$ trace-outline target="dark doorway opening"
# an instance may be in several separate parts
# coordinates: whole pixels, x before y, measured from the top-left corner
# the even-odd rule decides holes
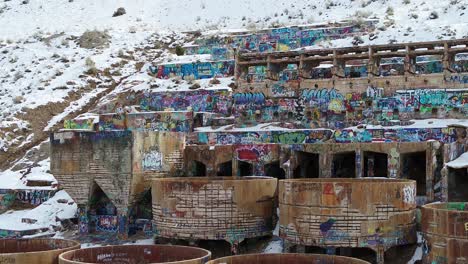
[[[319,154],[303,152],[298,151],[296,154],[298,165],[294,171],[293,173],[293,177],[296,178],[319,178],[320,173],[319,170]]]
[[[89,200],[89,210],[88,214],[89,222],[89,232],[117,232],[118,225],[117,222],[117,209],[109,198],[100,187],[98,184],[94,183],[91,192],[92,193]]]
[[[192,161],[192,175],[195,177],[206,176],[206,165],[204,163],[197,161]]]
[[[468,175],[467,168],[455,169],[449,168],[448,177],[448,202],[464,202],[468,201],[468,192],[466,191],[468,188]]]
[[[336,255],[351,257],[361,259],[367,261],[371,263],[376,263],[377,259],[377,255],[375,251],[369,248],[355,248],[345,247],[341,247],[336,249]]]
[[[217,176],[233,176],[232,173],[232,161],[227,161],[229,162],[225,162],[218,165]]]
[[[356,169],[355,165],[356,155],[354,151],[352,152],[347,152],[335,154],[333,157],[332,176],[336,178],[355,178],[356,176]]]
[[[363,177],[388,177],[388,158],[387,154],[375,152],[366,151],[363,153],[364,161],[363,159],[364,164],[364,168]]]
[[[147,189],[141,193],[137,196],[131,210],[130,218],[129,231],[129,235],[136,234],[134,233],[140,232],[148,236],[152,236],[152,222],[151,224],[152,218],[152,198],[151,189]]]
[[[285,172],[280,166],[279,161],[271,163],[265,165],[264,170],[265,168],[265,176],[268,176],[273,177],[279,179],[285,179]]]
[[[417,183],[417,196],[426,196],[426,151],[421,152],[406,153],[401,155],[401,159],[402,163],[401,164],[402,178],[405,178],[415,180]]]
[[[254,170],[253,169],[253,165],[247,162],[243,161],[238,161],[238,172],[239,176],[254,176],[253,174]]]

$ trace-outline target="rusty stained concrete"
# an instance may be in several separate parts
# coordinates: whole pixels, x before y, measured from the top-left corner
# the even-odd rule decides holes
[[[424,257],[425,263],[430,263],[439,264],[444,263],[451,264],[468,263],[468,202],[451,202],[449,203],[438,203],[428,204],[422,207],[422,229],[427,247],[427,251]]]
[[[54,239],[0,239],[0,263],[5,264],[57,264],[59,255],[64,252],[80,248],[80,243],[72,240]]]
[[[446,89],[468,88],[468,83],[464,82],[453,81],[468,74],[457,73],[451,67],[456,55],[468,51],[468,39],[462,39],[456,40],[413,43],[406,43],[330,49],[317,49],[305,51],[297,51],[266,53],[250,53],[240,54],[236,59],[236,68],[235,72],[238,86],[238,92],[262,92],[268,97],[273,97],[272,87],[279,81],[278,73],[289,64],[294,64],[298,65],[300,81],[288,83],[288,90],[295,90],[314,87],[319,88],[336,89],[345,94],[351,92],[365,92],[368,87],[383,87],[383,95],[387,96],[392,94],[397,90],[413,89],[419,87],[439,89]],[[443,73],[421,74],[416,74],[416,56],[432,56],[441,56],[443,67]],[[382,58],[399,58],[404,58],[404,75],[398,76],[379,76],[378,69]],[[344,74],[344,67],[347,61],[362,61],[367,67],[369,73],[367,77],[357,78],[346,78]],[[251,83],[246,82],[243,77],[247,72],[249,66],[260,66],[267,66],[267,76],[263,82]],[[306,73],[312,68],[319,66],[321,62],[332,64],[332,78],[326,79],[314,79]]]
[[[187,178],[162,178],[153,180],[153,213],[156,237],[192,240],[224,240],[235,246],[247,238],[259,237],[272,234],[274,227],[274,221],[275,209],[274,202],[277,190],[277,179],[265,177],[245,177],[241,178],[235,177],[189,177]]]
[[[166,263],[189,264],[204,264],[211,258],[211,254],[209,251],[199,248],[179,246],[153,245],[126,245],[122,246],[111,246],[80,249],[67,252],[60,255],[59,260],[59,264],[80,264],[103,263],[135,264],[144,263]]]
[[[416,182],[410,180],[388,179],[292,179],[279,182],[280,237],[293,244],[329,248],[349,247],[356,248],[369,248],[377,252],[377,263],[384,263],[384,252],[391,247],[416,243]]]
[[[84,227],[79,229],[84,233],[88,232],[86,226],[89,221],[87,214],[89,207],[90,200],[96,187],[100,188],[116,208],[119,222],[119,235],[127,236],[128,226],[128,214],[134,204],[138,202],[139,194],[151,188],[151,178],[175,175],[182,167],[184,140],[184,135],[180,133],[149,132],[112,131],[110,132],[59,132],[51,135],[51,171],[59,183],[59,187],[65,189],[78,205],[80,209],[85,214],[80,214],[79,221],[83,223]]]
[[[294,254],[255,254],[241,255],[221,258],[210,261],[206,264],[287,264],[346,264],[365,264],[369,263],[369,262],[354,258],[338,256],[327,255],[309,254]]]
[[[433,201],[434,197],[434,176],[437,164],[434,160],[436,155],[440,154],[442,150],[440,142],[432,142],[379,143],[345,143],[299,144],[294,146],[285,144],[250,144],[254,147],[270,146],[269,153],[266,157],[258,160],[246,161],[254,166],[264,166],[278,161],[285,174],[285,178],[331,178],[334,174],[333,170],[334,156],[342,154],[351,153],[355,157],[354,166],[355,171],[350,171],[342,177],[353,178],[358,178],[365,177],[365,153],[386,155],[387,162],[386,173],[386,177],[393,178],[399,178],[402,174],[402,170],[401,165],[406,154],[418,153],[425,152],[425,165],[417,164],[421,166],[425,167],[425,177],[421,180],[426,187],[421,196],[425,196],[427,201]],[[238,157],[235,150],[239,148],[239,145],[213,146],[188,145],[185,149],[185,167],[189,175],[194,172],[191,169],[194,161],[202,163],[206,166],[206,175],[211,176],[217,176],[223,163],[231,162],[232,170],[232,175],[239,175]],[[315,159],[318,166],[313,170],[305,170],[302,175],[295,170],[304,165],[309,159]],[[317,154],[313,158],[302,157],[303,153],[308,154]]]

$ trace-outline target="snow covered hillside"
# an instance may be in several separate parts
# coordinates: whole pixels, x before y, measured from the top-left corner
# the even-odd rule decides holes
[[[47,148],[42,147],[44,155],[35,155],[39,145],[47,144],[48,134],[62,126],[62,121],[104,106],[108,101],[129,89],[136,90],[147,87],[141,84],[154,81],[160,89],[177,89],[172,81],[154,79],[145,72],[152,61],[162,61],[170,57],[173,46],[191,41],[188,35],[181,32],[198,30],[205,34],[216,34],[245,29],[252,30],[290,25],[317,24],[346,20],[359,21],[372,18],[378,19],[377,30],[362,38],[362,45],[398,42],[426,41],[468,37],[468,0],[304,0],[242,0],[238,1],[222,0],[98,0],[6,0],[0,2],[0,181],[10,181],[4,186],[23,187],[25,177],[51,177],[48,171]],[[81,36],[87,31],[100,30],[101,45],[88,47]],[[353,38],[324,42],[319,46],[351,46]],[[126,14],[113,17],[114,12],[120,7],[125,8]],[[226,78],[221,85],[226,88],[232,80]],[[181,89],[188,89],[188,84],[182,82]],[[202,87],[209,85],[201,82]]]

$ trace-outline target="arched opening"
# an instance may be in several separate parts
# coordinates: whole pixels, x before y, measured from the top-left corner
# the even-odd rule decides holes
[[[103,191],[98,184],[95,183],[92,188],[91,195],[89,202],[89,232],[117,232],[118,228],[118,224],[117,209],[109,198]]]
[[[232,161],[227,161],[229,162],[225,162],[218,165],[217,176],[233,176],[232,173]]]
[[[348,152],[338,153],[333,156],[332,176],[336,178],[355,178],[356,176],[355,162],[356,158],[356,154],[353,150],[352,152]]]
[[[280,164],[278,160],[277,162],[273,162],[265,165],[264,167],[265,171],[265,175],[279,179],[285,179],[285,172],[280,166]]]
[[[390,248],[385,251],[384,256],[384,262],[387,263],[392,263],[403,264],[410,263],[410,261],[415,255],[415,251],[419,249],[417,244],[413,244],[411,245],[405,245],[395,246]]]
[[[388,158],[387,154],[383,153],[373,152],[369,151],[365,151],[363,154],[364,160],[364,168],[363,177],[387,177],[388,167]]]
[[[192,176],[196,177],[205,176],[206,176],[206,165],[203,163],[195,160],[191,162],[192,166],[191,167],[191,172]]]
[[[247,162],[243,161],[238,161],[238,175],[241,176],[253,176],[253,165]]]
[[[376,263],[377,259],[377,255],[375,251],[369,248],[358,248],[344,247],[340,247],[336,249],[336,255],[351,257],[361,259],[367,261],[371,263]]]
[[[453,202],[463,202],[468,201],[468,192],[465,191],[468,189],[468,168],[457,169],[449,168],[448,179],[448,201]]]
[[[224,240],[199,240],[197,244],[198,247],[208,250],[212,253],[212,259],[218,258],[231,255],[231,244],[228,242]]]
[[[420,151],[422,152],[417,152],[401,154],[401,166],[402,178],[405,178],[415,180],[417,183],[417,196],[426,196],[426,151]]]
[[[143,234],[147,236],[152,236],[152,198],[151,189],[148,189],[139,194],[135,200],[135,202],[132,207],[130,215],[129,224],[129,233],[130,235],[134,234],[139,233]]]
[[[293,175],[294,178],[318,178],[319,176],[319,154],[303,152],[298,151],[296,154],[297,159],[298,167],[294,170]]]

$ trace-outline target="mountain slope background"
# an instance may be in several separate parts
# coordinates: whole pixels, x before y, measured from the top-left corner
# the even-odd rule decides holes
[[[0,76],[0,182],[6,182],[0,188],[11,188],[24,187],[25,179],[38,171],[45,177],[52,177],[48,171],[48,134],[63,126],[63,120],[97,109],[131,89],[144,89],[148,82],[156,81],[145,72],[152,61],[163,61],[172,56],[174,47],[191,41],[192,37],[182,32],[195,31],[213,35],[244,29],[255,30],[273,27],[334,22],[345,20],[360,21],[367,19],[377,19],[378,23],[375,31],[361,37],[362,45],[436,40],[468,37],[468,0],[326,0],[322,1],[268,0],[240,1],[220,0],[102,0],[98,1],[72,0],[0,0]],[[80,44],[80,39],[86,31],[100,31],[106,41],[98,48],[87,48]],[[318,43],[318,47],[352,46],[353,38]],[[122,6],[127,13],[113,18],[114,11]],[[157,80],[160,86],[174,87],[171,81]]]

